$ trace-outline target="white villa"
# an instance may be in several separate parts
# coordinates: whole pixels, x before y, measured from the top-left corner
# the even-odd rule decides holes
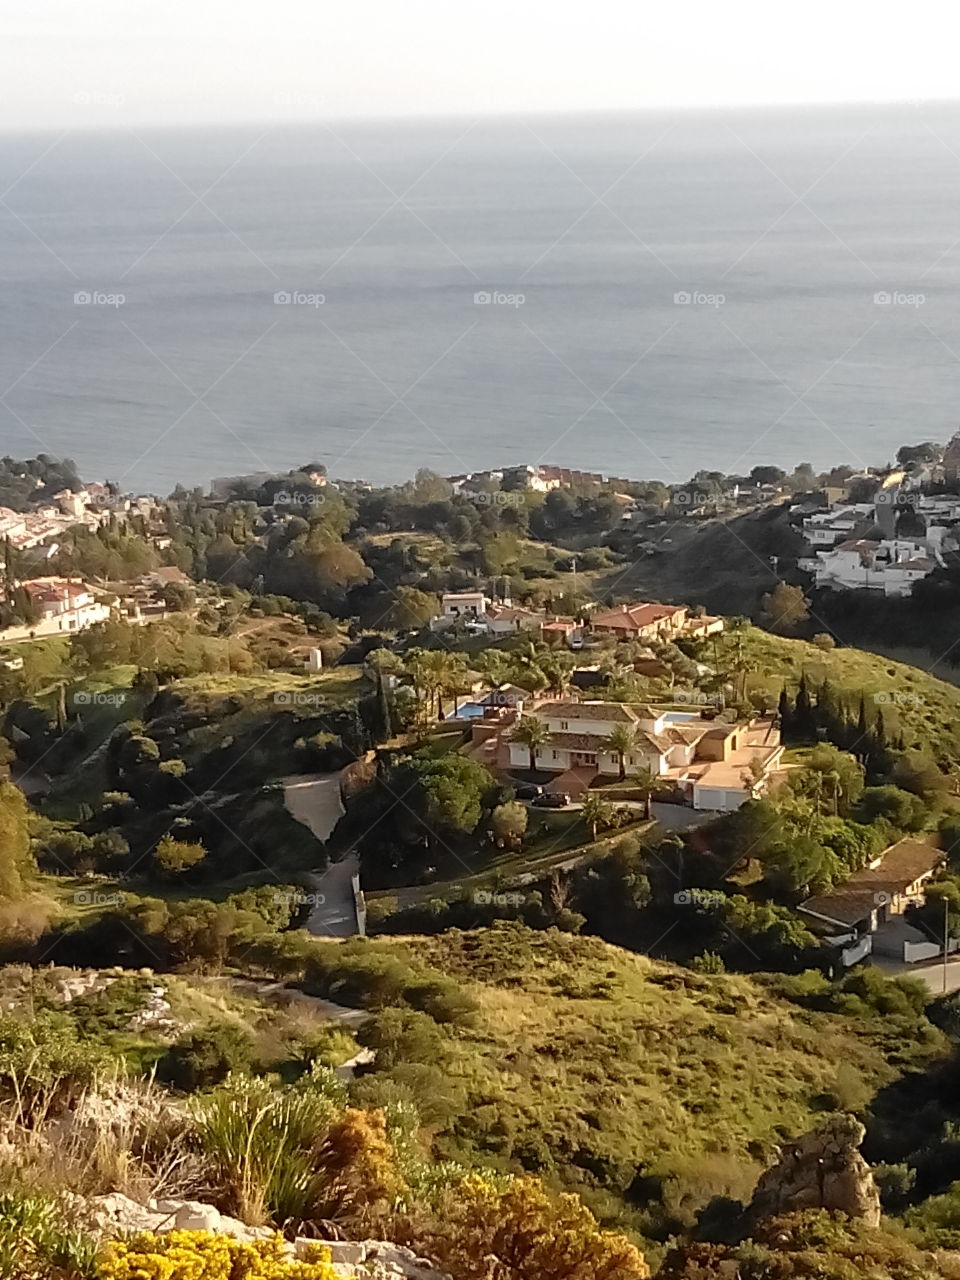
[[[498,601],[494,601],[481,591],[444,592],[441,598],[441,613],[431,621],[431,630],[444,630],[458,620],[464,620],[472,633],[501,637],[525,631],[539,631],[547,620],[546,613],[514,605],[509,598]]]
[[[562,701],[543,704],[533,713],[548,726],[550,738],[535,751],[535,763],[538,770],[561,773],[573,770],[616,776],[620,768],[619,755],[607,745],[616,724],[632,729],[636,745],[623,757],[627,773],[647,769],[681,792],[696,810],[731,810],[765,791],[778,772],[783,752],[779,732],[768,719],[732,724],[689,712],[600,701]],[[511,768],[528,769],[530,761],[529,748],[519,740],[509,741],[509,760]]]
[[[872,541],[861,539],[844,542],[829,550],[818,551],[816,558],[800,562],[800,566],[814,573],[816,586],[850,590],[865,589],[877,590],[890,597],[908,597],[914,583],[925,577],[944,562],[939,550],[939,538],[928,537],[926,541],[899,539]],[[942,528],[930,532],[943,534]]]
[[[41,615],[37,622],[12,626],[0,632],[0,640],[10,642],[77,632],[111,617],[111,607],[98,601],[91,590],[85,583],[57,577],[40,577],[20,583]]]
[[[492,600],[482,591],[474,591],[447,592],[442,594],[440,615],[431,620],[431,629],[439,630],[451,625],[459,619],[474,623],[484,619]]]
[[[833,547],[854,537],[858,530],[873,523],[876,506],[872,503],[848,504],[818,512],[803,518],[803,533],[808,542],[815,548]]]

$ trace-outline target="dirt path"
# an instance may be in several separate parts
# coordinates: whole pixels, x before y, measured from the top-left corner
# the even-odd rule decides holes
[[[324,1019],[336,1022],[353,1031],[371,1016],[364,1010],[344,1006],[303,992],[284,983],[247,978],[224,977],[220,980],[232,990],[286,1007],[300,1007],[308,1009]]]

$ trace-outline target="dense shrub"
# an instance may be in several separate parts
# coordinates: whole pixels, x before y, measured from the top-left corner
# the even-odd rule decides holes
[[[158,1064],[157,1073],[161,1080],[185,1092],[207,1089],[222,1083],[231,1072],[245,1070],[251,1066],[253,1047],[250,1037],[242,1028],[230,1023],[221,1023],[190,1032],[169,1048]]]
[[[529,1178],[509,1180],[502,1186],[486,1176],[472,1174],[440,1195],[435,1213],[406,1218],[398,1225],[397,1236],[461,1280],[488,1280],[490,1274],[508,1276],[514,1280],[641,1280],[650,1273],[642,1255],[625,1237],[601,1230],[593,1217],[574,1195],[562,1195],[552,1201],[538,1181]]]
[[[0,1095],[16,1100],[19,1110],[66,1105],[91,1085],[98,1074],[110,1064],[110,1058],[103,1046],[79,1038],[76,1025],[68,1016],[42,1011],[30,1021],[14,1015],[0,1016]]]
[[[126,1240],[110,1241],[101,1251],[97,1269],[100,1280],[169,1280],[173,1277],[203,1277],[207,1280],[229,1280],[233,1277],[242,1277],[246,1280],[335,1280],[339,1274],[330,1264],[330,1252],[321,1244],[312,1247],[311,1256],[303,1260],[294,1260],[284,1253],[280,1235],[244,1244],[229,1237],[208,1232],[175,1230],[167,1233],[141,1233]]]
[[[95,1240],[79,1227],[71,1225],[62,1205],[44,1197],[16,1191],[0,1195],[0,1275],[5,1280],[34,1280],[38,1277],[57,1277],[90,1276],[94,1270],[96,1247]]]

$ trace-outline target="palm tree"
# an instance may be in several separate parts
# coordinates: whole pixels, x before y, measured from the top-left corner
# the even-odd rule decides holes
[[[626,723],[617,723],[607,739],[607,748],[618,756],[619,780],[624,781],[626,774],[625,756],[637,746],[638,738],[636,727]]]
[[[466,661],[463,655],[456,653],[450,655],[450,664],[446,679],[445,692],[454,698],[454,716],[459,713],[459,698],[470,693],[471,688]]]
[[[550,737],[549,729],[544,721],[535,716],[524,715],[513,731],[513,740],[518,741],[526,745],[529,751],[529,768],[531,772],[536,772],[536,752]]]
[[[443,720],[443,699],[453,681],[455,665],[452,653],[444,649],[425,651],[421,664],[426,674],[431,697],[436,699],[437,718]]]
[[[510,659],[503,651],[492,648],[486,648],[476,659],[476,667],[495,687],[507,681],[510,668]]]
[[[652,815],[652,797],[657,791],[661,785],[659,776],[646,766],[631,776],[631,783],[636,791],[640,792],[644,803],[644,817],[649,820]]]
[[[423,732],[432,709],[437,690],[435,666],[432,661],[433,654],[422,649],[413,649],[406,657],[403,670],[405,678],[414,690],[417,728],[419,733]]]
[[[573,659],[564,654],[558,653],[546,655],[542,658],[539,665],[547,681],[547,692],[553,697],[562,699],[569,690]]]
[[[612,814],[611,806],[599,795],[593,792],[588,792],[583,801],[582,812],[584,822],[590,831],[592,840],[596,841],[599,828],[610,825]]]

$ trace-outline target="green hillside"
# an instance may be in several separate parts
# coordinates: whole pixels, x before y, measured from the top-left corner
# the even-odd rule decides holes
[[[722,669],[735,661],[739,651],[749,670],[747,681],[750,691],[765,689],[775,702],[784,683],[794,689],[803,674],[813,688],[828,678],[837,695],[849,701],[855,716],[861,693],[865,694],[870,715],[882,710],[890,735],[903,731],[905,749],[928,749],[951,765],[960,763],[960,688],[917,668],[856,648],[823,649],[807,641],[780,637],[751,625],[738,632],[728,632],[717,639],[716,654]],[[703,658],[709,662],[714,656],[712,641]]]
[[[444,1084],[458,1104],[436,1138],[439,1154],[506,1167],[522,1166],[578,1192],[603,1216],[654,1234],[663,1222],[685,1220],[714,1195],[746,1196],[775,1145],[808,1129],[825,1110],[865,1108],[874,1091],[900,1074],[895,1062],[906,1038],[919,1054],[937,1051],[940,1037],[921,1019],[861,1019],[810,1012],[745,976],[701,976],[591,939],[503,925],[467,934],[457,931],[415,940],[417,961],[450,976],[479,1003],[475,1019],[452,1034],[449,1062],[443,1065]],[[367,954],[410,956],[406,943],[369,942]]]

